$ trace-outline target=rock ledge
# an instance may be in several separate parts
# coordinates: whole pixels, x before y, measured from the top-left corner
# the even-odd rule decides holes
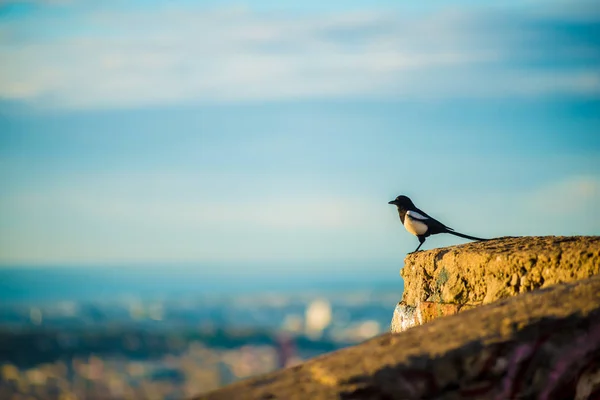
[[[392,332],[399,332],[439,317],[449,315],[484,304],[560,283],[577,281],[600,273],[600,237],[581,236],[569,237],[545,236],[547,237],[529,237],[501,238],[483,242],[475,242],[462,245],[436,249],[407,255],[401,274],[404,279],[404,291],[402,300],[396,308],[391,325]]]

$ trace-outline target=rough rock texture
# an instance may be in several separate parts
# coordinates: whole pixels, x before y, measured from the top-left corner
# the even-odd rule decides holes
[[[508,297],[559,283],[576,281],[600,273],[600,237],[560,237],[548,236],[546,237],[527,237],[503,238],[420,252],[407,256],[401,274],[404,279],[404,294],[394,313],[391,326],[392,333],[402,331],[412,326],[424,323],[441,316],[451,315],[460,311]]]
[[[295,367],[237,383],[197,398],[210,400],[227,399],[437,399],[508,399],[512,398],[561,399],[583,399],[600,397],[600,275],[586,280],[556,286],[508,298],[445,318],[441,318],[398,334],[386,334],[359,345],[322,356]]]

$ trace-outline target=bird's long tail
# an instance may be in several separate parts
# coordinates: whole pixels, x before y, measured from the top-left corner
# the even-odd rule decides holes
[[[478,238],[478,237],[471,236],[457,232],[449,230],[448,230],[445,232],[459,237],[461,237],[467,239],[479,241],[486,241],[491,239]]]

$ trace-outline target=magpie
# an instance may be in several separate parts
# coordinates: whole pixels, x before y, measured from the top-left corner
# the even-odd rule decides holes
[[[415,206],[411,199],[404,195],[400,195],[395,199],[387,203],[397,206],[399,217],[406,230],[417,237],[420,243],[416,250],[413,253],[418,251],[428,236],[443,233],[448,233],[460,237],[472,240],[482,241],[489,240],[463,234],[455,231],[430,216]]]

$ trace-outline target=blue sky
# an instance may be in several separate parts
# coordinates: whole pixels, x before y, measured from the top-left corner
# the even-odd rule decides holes
[[[99,2],[65,1],[0,1],[0,265],[79,265],[159,263],[293,265],[299,272],[329,265],[397,265],[418,241],[403,230],[394,209],[386,203],[400,193],[410,195],[417,205],[457,230],[479,236],[600,234],[600,12],[593,2],[508,1],[499,6],[485,6],[469,1],[412,6],[401,2],[251,2]],[[462,242],[459,238],[428,238],[425,249]]]

